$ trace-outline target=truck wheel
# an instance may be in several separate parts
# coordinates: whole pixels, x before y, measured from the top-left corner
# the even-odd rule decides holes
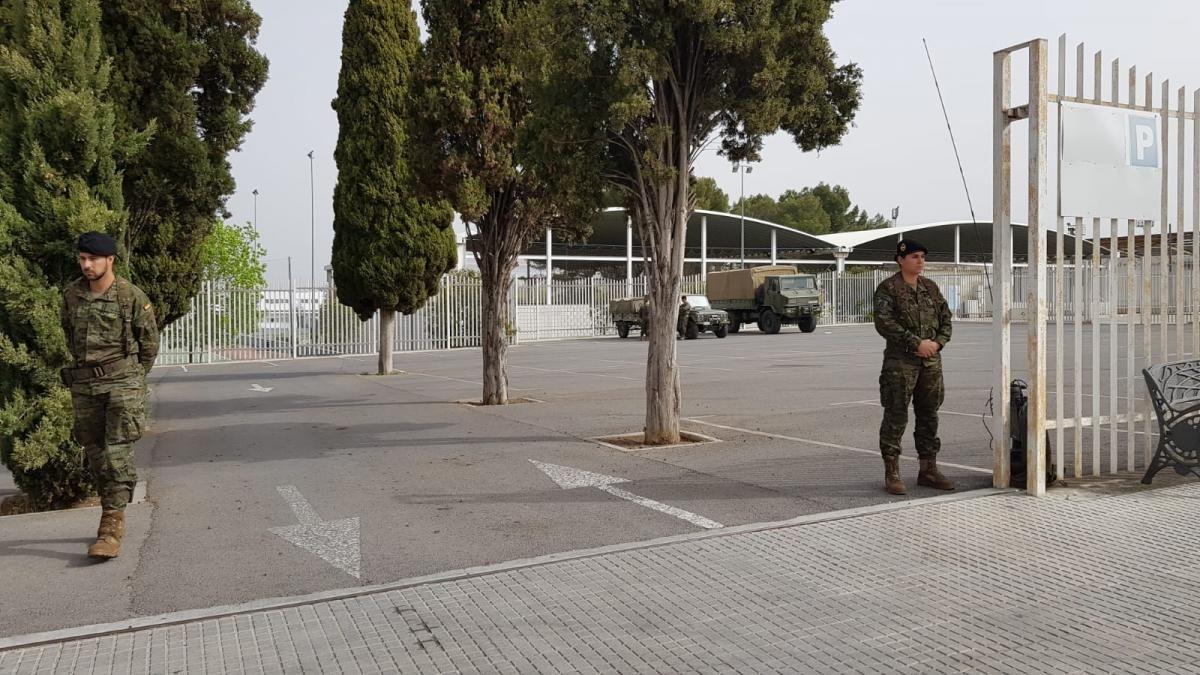
[[[697,339],[699,336],[700,331],[698,326],[695,321],[689,320],[685,328],[685,337],[690,340]]]
[[[771,309],[767,309],[762,312],[759,321],[760,327],[763,332],[769,334],[779,334],[781,327],[781,322],[779,317]]]
[[[811,316],[800,317],[798,321],[798,326],[801,332],[806,333],[810,333],[815,331],[817,323],[816,322],[816,318]]]
[[[736,320],[731,320],[728,326],[728,333],[738,333],[741,329],[742,325],[740,321]]]
[[[619,338],[624,339],[628,337],[630,328],[629,324],[624,322],[618,322],[616,325]]]
[[[721,325],[714,328],[713,331],[717,338],[725,338],[730,328],[733,324],[728,325]]]

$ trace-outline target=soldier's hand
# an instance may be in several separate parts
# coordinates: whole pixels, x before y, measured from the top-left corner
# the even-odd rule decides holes
[[[939,344],[932,340],[923,340],[917,347],[916,354],[919,358],[926,359],[931,358],[939,352],[940,348]]]

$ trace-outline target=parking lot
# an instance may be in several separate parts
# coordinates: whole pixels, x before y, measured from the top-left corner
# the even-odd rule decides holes
[[[484,408],[459,403],[480,397],[480,353],[473,349],[396,355],[397,375],[377,377],[371,356],[156,369],[152,375],[155,416],[151,431],[137,447],[138,462],[150,501],[132,507],[124,555],[109,565],[88,566],[80,559],[95,525],[92,512],[41,514],[4,519],[8,555],[0,557],[0,575],[65,584],[96,601],[80,604],[69,591],[61,595],[63,606],[46,605],[37,583],[6,588],[0,598],[14,623],[0,626],[3,634],[61,627],[65,618],[81,623],[334,589],[535,556],[900,500],[883,492],[877,433],[880,415],[877,380],[883,344],[870,326],[847,326],[803,334],[791,327],[772,337],[752,331],[677,342],[682,371],[684,428],[716,439],[691,446],[627,452],[597,443],[595,437],[640,431],[645,415],[643,376],[647,342],[610,338],[518,345],[509,352],[511,394],[540,402]],[[961,323],[944,355],[947,391],[941,426],[943,470],[965,490],[991,485],[989,439],[980,416],[988,398],[991,338],[988,325]],[[917,466],[909,428],[903,466],[913,500],[942,493],[914,486]]]

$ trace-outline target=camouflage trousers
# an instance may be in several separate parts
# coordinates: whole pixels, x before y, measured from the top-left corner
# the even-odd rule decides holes
[[[944,385],[940,359],[923,363],[913,363],[896,359],[885,359],[880,378],[880,400],[884,411],[879,436],[880,451],[884,457],[901,455],[901,440],[907,425],[908,409],[911,402],[915,415],[914,439],[919,457],[935,457],[941,448],[938,436],[938,411],[944,399]]]
[[[137,478],[133,457],[133,445],[141,436],[144,419],[145,393],[141,378],[133,378],[128,382],[117,383],[103,393],[72,393],[75,421],[74,432],[76,440],[84,449],[103,509],[123,510],[132,497]]]

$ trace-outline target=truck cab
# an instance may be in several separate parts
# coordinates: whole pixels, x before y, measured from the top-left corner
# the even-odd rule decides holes
[[[767,277],[761,288],[762,296],[758,301],[762,306],[769,307],[786,323],[798,323],[803,332],[810,332],[815,329],[816,317],[821,313],[821,292],[817,277],[813,275],[796,274]]]

